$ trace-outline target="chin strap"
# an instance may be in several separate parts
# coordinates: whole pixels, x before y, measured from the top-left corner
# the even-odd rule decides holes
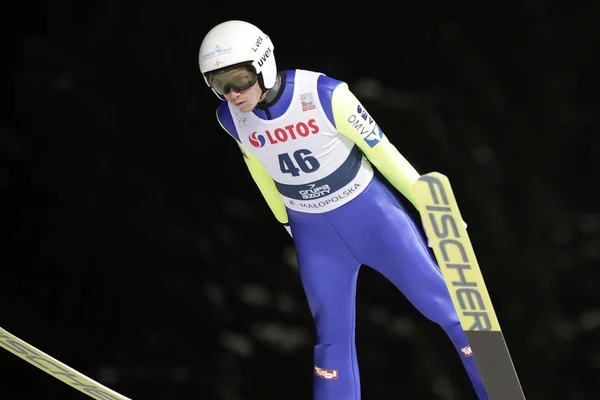
[[[257,104],[257,108],[266,108],[278,97],[282,84],[281,73],[278,73],[276,77],[276,81],[272,88],[268,89],[262,88],[261,98],[266,92],[267,94],[264,99]]]

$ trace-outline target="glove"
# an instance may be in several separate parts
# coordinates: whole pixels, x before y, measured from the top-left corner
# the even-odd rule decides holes
[[[290,225],[288,224],[290,223],[283,224],[284,226],[284,227],[291,237],[293,237]]]
[[[430,247],[431,249],[432,245],[429,237],[427,235],[427,241],[428,247]],[[466,230],[467,228],[467,224],[463,219],[462,224],[463,222],[463,226]],[[425,231],[426,233],[426,230]]]

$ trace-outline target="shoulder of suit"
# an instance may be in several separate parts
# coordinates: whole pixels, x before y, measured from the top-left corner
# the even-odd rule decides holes
[[[230,109],[227,102],[223,101],[217,108],[216,113],[217,119],[220,124],[225,131],[230,135],[239,141],[239,138],[237,132]]]

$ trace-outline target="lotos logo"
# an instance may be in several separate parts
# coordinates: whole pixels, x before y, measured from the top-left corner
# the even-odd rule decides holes
[[[285,142],[289,140],[295,140],[301,137],[306,137],[312,134],[317,134],[320,130],[314,119],[311,119],[306,122],[299,122],[294,125],[292,124],[286,126],[282,128],[277,128],[273,131],[265,130],[264,135],[257,132],[252,132],[249,136],[249,140],[252,146],[259,148],[264,146],[268,140],[269,143],[274,144]]]
[[[314,371],[315,375],[321,378],[329,380],[334,380],[338,379],[338,370],[332,370],[324,369],[320,368],[315,365],[314,367]]]
[[[249,139],[250,143],[255,147],[259,148],[264,146],[266,141],[264,137],[255,131],[250,134]]]
[[[473,355],[473,353],[471,347],[468,345],[464,347],[459,350],[463,353],[464,357],[469,357]]]

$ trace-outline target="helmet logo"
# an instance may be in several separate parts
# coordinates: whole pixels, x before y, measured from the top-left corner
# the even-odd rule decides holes
[[[256,52],[263,41],[263,40],[262,36],[259,36],[256,41],[253,47],[252,48],[253,51]]]
[[[270,47],[268,47],[264,54],[261,57],[258,61],[258,66],[261,67],[262,67],[264,63],[269,57],[272,53],[272,51]]]
[[[214,50],[208,52],[201,55],[201,60],[206,60],[218,55],[222,55],[230,53],[233,49],[233,47],[221,47],[220,45],[216,45]]]

